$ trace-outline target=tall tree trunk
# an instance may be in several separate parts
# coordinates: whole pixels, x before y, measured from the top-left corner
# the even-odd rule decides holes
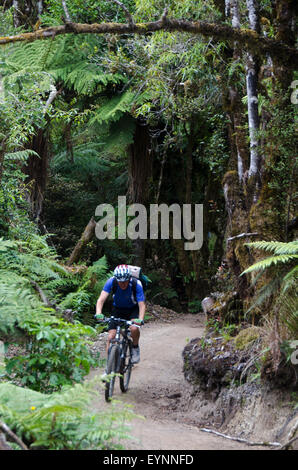
[[[228,218],[225,235],[225,239],[236,236],[240,233],[249,233],[249,228],[247,203],[244,191],[244,185],[249,166],[250,156],[247,141],[245,109],[239,89],[240,78],[239,73],[236,68],[229,80],[229,85],[224,106],[230,119],[229,132],[229,138],[231,153],[229,164],[229,169],[225,174],[222,182],[227,214]],[[247,256],[242,246],[243,242],[236,239],[235,242],[227,243],[225,249],[224,257],[228,264],[230,272],[234,274],[235,289],[239,294],[242,299],[246,294],[247,286],[244,278],[239,278],[239,275],[246,266],[247,260]],[[232,25],[236,28],[240,28],[240,17],[238,0],[226,0],[225,5],[226,5],[225,12],[231,15]],[[242,59],[242,55],[240,45],[235,40],[232,56],[233,63],[240,63]]]
[[[128,199],[129,204],[137,203],[146,205],[148,203],[149,193],[149,182],[152,172],[152,160],[151,141],[148,124],[140,119],[136,123],[136,127],[134,136],[134,140],[130,147],[129,158],[129,176]],[[145,245],[144,240],[141,239],[133,240],[135,264],[142,266],[144,264],[145,254]]]

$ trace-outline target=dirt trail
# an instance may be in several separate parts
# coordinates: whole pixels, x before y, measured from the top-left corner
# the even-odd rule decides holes
[[[131,435],[135,438],[124,445],[128,449],[161,450],[242,450],[252,449],[249,446],[214,435],[205,433],[193,425],[187,424],[187,409],[183,410],[183,393],[191,388],[184,378],[183,371],[182,351],[188,340],[202,335],[204,327],[199,315],[182,315],[167,322],[161,321],[149,322],[142,327],[140,344],[141,348],[141,362],[133,368],[129,391],[125,394],[121,393],[118,380],[115,384],[114,398],[132,406],[135,413],[143,416],[145,419],[135,418],[131,424]],[[96,405],[98,408],[109,407],[101,397]],[[93,372],[92,376],[103,372],[98,370]]]

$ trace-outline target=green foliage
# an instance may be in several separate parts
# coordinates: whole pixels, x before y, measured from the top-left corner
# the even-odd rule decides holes
[[[44,394],[16,386],[9,383],[0,384],[0,417],[20,438],[28,443],[29,449],[60,450],[73,450],[118,449],[122,448],[120,443],[122,439],[128,437],[129,432],[125,423],[133,418],[133,414],[129,408],[116,409],[112,406],[109,410],[92,412],[92,401],[98,394],[95,380],[82,385],[78,384],[72,387],[65,387],[60,393]]]
[[[105,121],[111,122],[119,120],[122,115],[130,110],[135,100],[135,95],[129,90],[118,96],[117,95],[110,99],[106,100],[106,102],[99,106],[99,111],[95,113],[94,117],[92,118],[90,123],[93,124],[96,122],[100,124]]]
[[[64,309],[74,309],[78,315],[78,318],[82,318],[85,313],[92,313],[94,310],[96,302],[103,287],[109,275],[106,257],[104,256],[90,266],[86,271],[81,279],[81,283],[76,291],[69,293],[61,303],[60,307]]]
[[[123,10],[116,4],[107,2],[104,0],[73,0],[67,3],[69,14],[74,22],[88,23],[106,21],[112,21],[125,22],[127,21]],[[42,20],[43,24],[52,25],[61,24],[61,17],[65,16],[61,1],[59,0],[45,0],[46,7],[45,11],[42,15]],[[134,11],[134,1],[130,0],[124,0],[122,3],[132,12]]]
[[[192,313],[197,313],[201,311],[202,309],[201,305],[201,301],[196,299],[197,300],[190,301],[188,304],[188,311]]]
[[[245,244],[249,247],[273,253],[273,255],[255,263],[243,272],[242,275],[249,273],[260,272],[260,276],[265,271],[270,273],[270,278],[268,282],[263,285],[258,293],[256,301],[250,308],[249,311],[259,305],[263,305],[264,301],[273,296],[275,297],[272,309],[278,313],[278,317],[288,329],[290,335],[297,335],[298,329],[298,301],[297,290],[298,268],[294,261],[298,258],[298,240],[286,243],[284,242],[273,241],[269,242],[265,241],[256,242]],[[254,281],[255,282],[260,278],[257,276]]]
[[[72,384],[74,382],[81,382],[84,376],[89,373],[91,366],[95,366],[96,362],[91,356],[86,345],[81,338],[94,334],[94,330],[90,327],[79,324],[81,323],[70,324],[60,319],[56,320],[52,320],[38,323],[30,321],[25,324],[26,331],[34,340],[28,344],[26,353],[20,356],[16,356],[6,361],[6,374],[14,380],[19,379],[24,387],[28,387],[34,390],[47,392],[58,390],[63,386]]]
[[[48,293],[53,294],[53,291],[46,289],[48,283],[56,280],[56,288],[63,276],[69,276],[68,272],[56,261],[56,255],[46,243],[44,238],[36,235],[25,241],[15,241],[0,239],[0,335],[6,341],[7,335],[26,338],[26,352],[22,355],[11,359],[6,362],[6,373],[10,376],[35,390],[57,390],[63,385],[82,380],[83,376],[89,372],[90,366],[95,364],[86,344],[86,339],[95,333],[93,329],[78,322],[70,324],[57,317],[52,309],[45,307],[33,287],[35,282]]]

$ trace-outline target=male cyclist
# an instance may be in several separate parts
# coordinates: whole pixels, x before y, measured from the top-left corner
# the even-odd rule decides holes
[[[145,313],[145,297],[141,281],[133,279],[132,278],[127,265],[118,265],[113,272],[114,276],[108,279],[98,299],[96,306],[96,313],[95,318],[99,319],[103,317],[102,312],[103,306],[110,293],[113,292],[113,304],[112,315],[116,317],[134,321],[138,325],[143,324]],[[140,361],[140,350],[139,346],[140,330],[138,327],[132,325],[130,329],[133,342],[133,349],[132,362],[136,364]],[[116,332],[116,326],[113,320],[111,319],[108,326],[108,333],[107,352],[111,341],[111,340],[115,338]]]

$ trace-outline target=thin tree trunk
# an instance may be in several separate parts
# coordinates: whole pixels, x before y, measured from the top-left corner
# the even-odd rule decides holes
[[[258,111],[258,72],[259,70],[258,59],[250,53],[248,55],[246,67],[246,80],[248,104],[248,119],[250,143],[250,156],[249,177],[255,177],[255,185],[253,197],[254,202],[256,202],[257,198],[258,187],[260,183],[260,175],[261,157],[259,149],[259,141],[258,134],[260,123]],[[256,0],[246,0],[247,4],[250,28],[258,34],[260,33],[259,18]]]
[[[18,28],[21,24],[21,22],[19,16],[19,1],[17,0],[13,0],[13,4],[12,2],[13,8],[13,24],[15,28]]]
[[[37,3],[37,9],[38,17],[40,17],[43,11],[43,0],[38,0]]]
[[[237,167],[239,182],[242,182],[244,173],[246,170],[247,151],[245,141],[245,136],[243,128],[243,114],[241,108],[241,99],[236,86],[232,85],[231,86],[229,91],[232,108],[232,116],[231,116],[233,123],[235,137],[235,141],[237,157]],[[240,27],[240,18],[238,0],[226,0],[226,12],[230,13],[232,17],[232,24],[234,28],[239,29]],[[240,61],[241,53],[239,46],[238,41],[234,41],[234,48],[233,57],[234,61]],[[233,77],[231,81],[233,83]]]
[[[69,159],[73,164],[74,160],[74,155],[73,148],[71,132],[72,122],[71,120],[70,122],[66,124],[65,131],[65,140],[67,152],[67,155]]]
[[[166,162],[167,154],[166,150],[164,150],[161,165],[160,174],[159,179],[157,193],[156,198],[156,202],[158,205],[160,194],[163,178],[165,162]]]

